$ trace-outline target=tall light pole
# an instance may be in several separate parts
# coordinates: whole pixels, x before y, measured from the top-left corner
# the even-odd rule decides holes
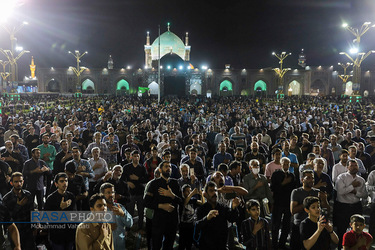
[[[355,37],[356,38],[352,41],[355,45],[351,51],[354,55],[355,54],[354,58],[349,55],[349,54],[345,52],[341,52],[339,53],[346,56],[352,61],[353,65],[353,85],[355,92],[355,94],[359,94],[361,77],[361,63],[372,53],[374,53],[374,51],[370,51],[366,53],[358,51],[361,38],[371,27],[375,27],[375,25],[371,25],[371,22],[364,22],[360,28],[353,28],[348,25],[349,24],[344,23],[342,26],[347,30],[352,33]]]
[[[346,72],[348,67],[354,64],[352,63],[348,63],[350,62],[344,63],[340,63],[339,61],[338,65],[342,67],[344,72],[344,74],[342,75],[338,75],[339,77],[342,81],[344,86],[345,86],[344,88],[345,89],[347,81],[348,81],[349,78],[353,76],[351,75],[347,75]],[[345,91],[344,89],[344,93],[345,93]]]
[[[1,91],[7,87],[3,85],[5,84],[3,83],[6,83],[7,79],[10,75],[10,73],[8,72],[6,72],[6,65],[9,64],[9,61],[4,61],[0,60],[0,64],[1,64],[3,68],[3,72],[0,73],[1,74],[2,82],[1,87]]]
[[[80,79],[81,73],[87,68],[85,67],[80,67],[80,60],[83,56],[87,54],[89,52],[85,51],[85,52],[81,54],[79,51],[80,50],[75,50],[75,51],[73,54],[70,50],[69,53],[69,54],[73,55],[76,59],[76,61],[77,65],[75,69],[75,67],[70,67],[76,75],[77,77],[76,86],[77,92],[81,92],[81,86]]]
[[[288,68],[284,68],[283,70],[283,62],[291,53],[282,52],[281,54],[277,54],[274,52],[272,52],[272,56],[273,55],[280,60],[279,61],[280,66],[279,68],[275,68],[273,69],[276,73],[278,76],[278,88],[280,92],[280,94],[283,94],[283,89],[284,85],[283,82],[283,78],[286,72],[292,69]]]
[[[23,22],[22,24],[16,27],[12,27],[12,28],[9,27],[4,24],[1,25],[5,31],[9,34],[11,43],[11,49],[9,50],[0,49],[0,52],[8,59],[10,67],[11,81],[18,81],[18,68],[17,61],[23,54],[28,53],[29,53],[29,51],[21,49],[19,54],[17,56],[16,53],[17,49],[16,48],[17,39],[15,36],[24,26],[29,24],[27,22]]]

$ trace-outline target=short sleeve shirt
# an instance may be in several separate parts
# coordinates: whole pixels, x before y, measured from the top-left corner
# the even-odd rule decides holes
[[[365,245],[364,245],[357,249],[360,250],[364,250],[368,249],[366,247],[367,244],[371,242],[373,238],[372,237],[369,233],[365,232],[361,232],[363,233],[360,235],[358,235],[352,230],[350,231],[345,233],[343,237],[343,241],[342,245],[345,246],[349,247],[349,248],[354,246],[355,245],[356,245],[358,239],[361,235],[363,236],[366,238],[366,245]]]

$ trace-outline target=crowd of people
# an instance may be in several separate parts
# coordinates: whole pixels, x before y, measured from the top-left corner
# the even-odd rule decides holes
[[[159,103],[153,98],[103,96],[62,100],[51,98],[52,108],[41,104],[39,99],[28,98],[18,101],[31,107],[28,111],[9,109],[11,101],[2,109],[0,132],[0,220],[9,237],[1,237],[2,244],[9,244],[15,249],[34,249],[41,243],[49,249],[123,249],[131,229],[146,238],[148,249],[172,249],[177,241],[179,249],[241,249],[328,249],[336,247],[347,249],[369,249],[375,229],[375,116],[371,100],[366,99],[359,103],[337,97],[321,97],[287,98],[283,100],[241,97],[203,98],[199,97],[179,98],[165,98]],[[77,227],[51,228],[30,224],[30,211],[112,211],[116,218],[115,223],[82,223]],[[364,206],[370,206],[369,233],[365,232]]]

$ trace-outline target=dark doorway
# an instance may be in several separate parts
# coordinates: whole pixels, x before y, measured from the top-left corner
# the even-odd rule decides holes
[[[185,77],[183,76],[169,76],[164,78],[164,95],[166,96],[170,95],[185,96]]]

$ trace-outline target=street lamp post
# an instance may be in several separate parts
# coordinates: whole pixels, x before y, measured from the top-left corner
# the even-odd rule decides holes
[[[11,81],[18,81],[18,69],[17,60],[20,59],[23,54],[28,53],[29,53],[29,51],[21,49],[20,53],[16,56],[16,45],[17,39],[15,36],[24,26],[28,24],[27,22],[23,22],[22,24],[16,27],[14,27],[10,28],[5,25],[1,25],[5,31],[9,34],[11,43],[11,49],[9,50],[0,49],[0,52],[7,58],[9,62],[10,68]]]
[[[70,51],[69,50],[69,54],[71,54],[76,58],[76,62],[77,64],[76,68],[74,67],[70,67],[76,75],[77,76],[76,87],[77,92],[79,93],[81,92],[80,79],[81,73],[87,68],[85,67],[80,67],[80,60],[83,56],[87,54],[89,52],[85,51],[85,52],[81,54],[78,50],[75,50],[74,54]]]
[[[345,22],[343,25],[344,28],[350,32],[356,37],[353,41],[355,45],[354,49],[351,51],[355,54],[354,58],[349,55],[349,54],[345,52],[341,52],[339,53],[346,56],[352,61],[353,65],[353,86],[355,86],[355,94],[359,94],[361,77],[361,64],[370,54],[375,52],[375,51],[370,51],[366,53],[362,52],[358,52],[359,46],[361,39],[361,38],[371,27],[375,27],[375,25],[371,25],[371,22],[366,22],[362,24],[361,28],[353,28],[349,26]]]
[[[291,53],[282,52],[281,54],[277,54],[274,52],[271,54],[273,55],[280,60],[279,61],[280,66],[279,68],[275,68],[273,69],[276,73],[278,76],[278,88],[280,92],[280,94],[283,94],[283,86],[284,88],[283,78],[286,72],[292,69],[288,68],[284,68],[283,70],[283,62],[287,56],[291,55]]]
[[[348,67],[354,64],[352,63],[348,63],[350,62],[344,63],[340,63],[339,61],[338,65],[342,67],[344,71],[344,74],[342,75],[338,75],[339,77],[342,81],[344,86],[345,86],[344,89],[344,93],[345,95],[345,90],[346,84],[349,78],[353,76],[351,75],[347,75],[346,72]]]
[[[10,75],[10,73],[8,72],[6,72],[6,65],[10,64],[9,63],[9,61],[4,61],[0,60],[0,63],[3,67],[3,72],[0,73],[1,74],[2,82],[1,87],[1,91],[3,91],[3,89],[6,89],[6,84],[4,87],[4,83],[8,82],[7,81],[7,79]]]

